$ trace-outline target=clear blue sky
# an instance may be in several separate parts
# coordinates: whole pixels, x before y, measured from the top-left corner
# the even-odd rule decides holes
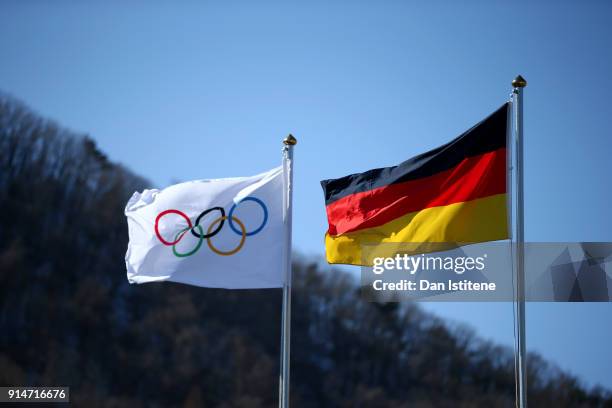
[[[290,131],[300,140],[296,150],[294,242],[300,252],[321,258],[326,221],[319,180],[397,163],[449,140],[502,104],[510,93],[510,81],[519,72],[527,78],[525,117],[526,141],[526,237],[533,241],[612,241],[611,183],[612,53],[612,3],[601,1],[579,2],[434,2],[353,1],[265,2],[55,2],[14,0],[0,4],[0,89],[15,95],[39,112],[74,130],[89,133],[110,156],[162,187],[176,180],[249,175],[279,164],[281,140]],[[593,384],[599,382],[612,388],[612,304],[529,304],[528,309],[528,346]],[[426,306],[440,315],[471,323],[481,335],[505,344],[512,344],[512,316],[509,304],[434,304]]]

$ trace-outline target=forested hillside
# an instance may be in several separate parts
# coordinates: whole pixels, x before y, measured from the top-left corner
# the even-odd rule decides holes
[[[149,186],[149,182],[108,159],[89,136],[71,133],[50,120],[43,119],[9,96],[0,95],[0,385],[69,385],[74,407],[273,407],[277,406],[281,290],[232,291],[205,289],[169,283],[131,286],[126,281],[124,257],[127,244],[127,225],[122,210],[132,192]],[[360,299],[359,290],[348,276],[300,257],[295,264],[292,333],[291,399],[293,407],[513,407],[515,390],[512,351],[482,340],[465,328],[451,328],[412,304],[371,304]],[[532,354],[529,360],[529,399],[532,407],[612,407],[612,394],[601,389],[587,390],[574,378]]]

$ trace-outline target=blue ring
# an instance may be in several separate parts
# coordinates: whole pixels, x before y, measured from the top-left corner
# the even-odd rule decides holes
[[[253,231],[246,233],[246,236],[250,236],[254,235],[258,233],[263,229],[267,222],[268,218],[268,211],[266,205],[260,199],[253,197],[249,196],[242,199],[237,203],[232,206],[229,212],[227,219],[230,227],[236,234],[240,235],[244,234],[234,226],[232,219],[233,213],[237,205],[245,201],[252,201],[258,203],[262,207],[264,214],[264,218],[262,224],[258,228]]]

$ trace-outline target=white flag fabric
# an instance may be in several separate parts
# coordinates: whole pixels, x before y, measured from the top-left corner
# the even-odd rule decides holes
[[[279,167],[264,173],[250,177],[192,181],[173,185],[162,190],[145,190],[132,196],[125,209],[129,232],[129,242],[126,256],[127,276],[130,283],[142,283],[167,280],[205,287],[236,289],[282,287],[284,282],[283,263],[285,239],[285,230],[283,222],[283,168]]]

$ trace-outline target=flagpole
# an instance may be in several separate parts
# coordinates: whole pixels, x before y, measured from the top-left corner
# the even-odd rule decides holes
[[[284,260],[285,279],[283,287],[282,312],[281,347],[280,377],[279,386],[279,408],[289,408],[290,360],[290,334],[291,312],[291,259],[292,237],[292,202],[293,180],[293,149],[297,142],[296,138],[289,134],[283,141],[284,146],[283,151],[283,216],[285,231]]]
[[[517,315],[515,324],[518,336],[516,342],[516,370],[518,379],[517,396],[517,407],[522,408],[527,408],[526,334],[525,323],[525,268],[524,245],[524,187],[523,144],[524,140],[523,129],[523,91],[527,84],[526,80],[520,74],[512,81],[513,91],[513,101],[515,126],[514,127],[515,137],[516,177],[516,264],[517,287],[516,306]]]

